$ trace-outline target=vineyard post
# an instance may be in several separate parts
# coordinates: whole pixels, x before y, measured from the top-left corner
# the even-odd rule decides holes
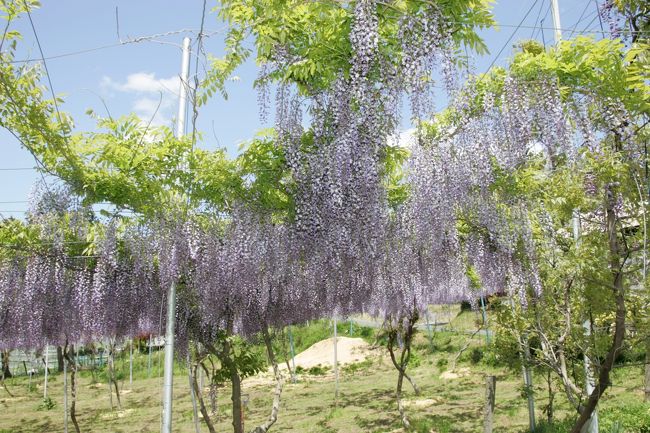
[[[433,353],[434,350],[433,337],[431,325],[429,318],[429,309],[428,305],[425,311],[425,315],[426,325],[427,329],[431,352]]]
[[[131,337],[130,341],[129,368],[129,373],[130,387],[132,387],[133,383],[133,340]]]
[[[64,397],[63,395],[64,418],[64,433],[68,433],[68,410],[67,387],[67,362],[64,361],[63,366],[63,378],[64,380],[63,385]]]
[[[337,317],[338,316],[334,315],[334,362],[335,384],[335,404],[338,405],[339,387],[339,375],[338,368],[337,345]]]
[[[296,375],[295,354],[295,350],[293,337],[291,329],[291,326],[288,327],[288,332],[292,362],[292,370],[291,375],[292,379],[292,383],[296,384]]]
[[[47,399],[47,394],[49,366],[49,348],[46,344],[45,349],[45,361],[44,382],[44,399]]]

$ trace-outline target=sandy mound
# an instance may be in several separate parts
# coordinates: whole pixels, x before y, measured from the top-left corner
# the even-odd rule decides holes
[[[452,370],[451,370],[443,372],[440,376],[441,379],[456,379],[467,376],[470,374],[470,370],[467,368],[461,368],[453,372]]]
[[[316,343],[300,354],[296,355],[295,360],[296,365],[306,369],[319,365],[333,367],[334,363],[334,339],[330,338]],[[370,345],[361,338],[337,337],[337,356],[339,365],[349,364],[365,360],[370,354]],[[286,369],[286,365],[284,363],[280,365]]]
[[[418,408],[422,408],[431,406],[436,405],[440,403],[440,400],[433,398],[427,398],[429,399],[412,400],[408,400],[404,401],[405,406],[415,407]]]
[[[101,415],[101,418],[105,420],[120,418],[126,417],[127,416],[134,412],[134,409],[125,409],[123,410],[118,410],[107,413]]]

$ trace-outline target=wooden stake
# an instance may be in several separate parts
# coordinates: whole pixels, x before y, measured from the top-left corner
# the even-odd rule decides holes
[[[486,376],[486,403],[484,417],[484,433],[492,433],[493,429],[493,418],[495,406],[496,376]]]

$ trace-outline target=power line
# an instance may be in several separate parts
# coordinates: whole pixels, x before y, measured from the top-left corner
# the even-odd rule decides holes
[[[110,44],[101,45],[94,47],[82,49],[50,56],[43,59],[24,59],[8,61],[7,63],[15,64],[24,63],[39,62],[45,60],[54,60],[62,58],[85,54],[107,49],[143,42],[151,42],[168,44],[179,48],[179,45],[174,43],[155,40],[159,38],[185,33],[196,33],[196,30],[192,29],[179,29],[161,33],[121,40],[118,42]],[[222,33],[227,27],[203,33],[203,38],[208,38],[214,35]]]
[[[531,33],[531,39],[534,39],[537,32],[537,23],[540,22],[540,27],[541,25],[540,19],[542,8],[543,10],[544,2],[543,0],[540,4],[540,8],[538,12],[538,14],[534,22],[535,22],[535,27],[534,27],[532,32]]]
[[[509,44],[517,32],[522,26],[524,22],[535,6],[539,0],[535,0],[522,19],[519,24],[515,29],[502,47],[497,54],[486,71],[479,80],[480,83],[482,77],[486,76],[490,71],[505,49]]]
[[[40,41],[38,37],[34,23],[32,19],[30,11],[29,6],[25,0],[24,2],[27,13],[32,30],[34,34],[35,38],[41,57],[48,82],[50,91],[52,96],[59,123],[63,126],[61,115],[59,110],[58,103],[54,90],[50,74],[47,65]],[[67,137],[63,136],[66,138],[66,145],[67,143]]]
[[[581,23],[583,20],[583,18],[588,9],[591,4],[591,0],[587,0],[586,4],[579,17],[576,23],[572,26],[573,31],[572,29],[570,36],[569,34],[569,39],[571,38],[574,33],[574,32],[580,22]]]

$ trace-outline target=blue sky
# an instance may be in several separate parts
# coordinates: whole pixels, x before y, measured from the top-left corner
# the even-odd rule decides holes
[[[160,102],[160,107],[154,119],[155,123],[170,124],[176,113],[181,40],[187,35],[195,42],[201,19],[202,1],[141,0],[133,1],[43,0],[43,6],[31,14],[46,58],[71,53],[75,54],[49,59],[47,63],[55,92],[64,97],[65,103],[61,108],[72,115],[79,130],[93,129],[94,121],[84,114],[89,108],[105,116],[102,97],[114,117],[133,112],[148,120]],[[197,125],[203,135],[202,146],[209,148],[224,147],[234,155],[240,143],[265,126],[259,122],[257,95],[252,84],[258,73],[252,60],[237,71],[238,80],[229,83],[229,97],[227,101],[217,96],[201,109]],[[481,32],[490,50],[490,55],[472,58],[476,72],[485,72],[505,45],[495,64],[505,65],[517,40],[533,38],[552,44],[553,34],[549,0],[502,0],[494,3],[494,15],[501,28]],[[6,131],[0,129],[0,216],[21,218],[28,206],[26,201],[34,183],[41,178],[33,168],[35,164],[29,153]],[[573,35],[600,30],[595,0],[559,0],[563,29],[578,29]],[[205,32],[212,35],[204,41],[205,50],[215,56],[222,56],[224,26],[213,13],[206,17]],[[29,22],[25,16],[14,27],[23,34],[22,48],[17,58],[34,59],[41,57]],[[159,34],[154,40],[119,45],[116,21],[116,6],[118,11],[121,41]],[[516,28],[528,11],[528,16],[517,31]],[[215,6],[216,2],[208,2],[208,10]],[[564,38],[571,36],[571,31],[564,31]],[[99,48],[82,54],[78,51]],[[512,41],[505,44],[515,31]],[[539,29],[542,18],[544,30]]]

